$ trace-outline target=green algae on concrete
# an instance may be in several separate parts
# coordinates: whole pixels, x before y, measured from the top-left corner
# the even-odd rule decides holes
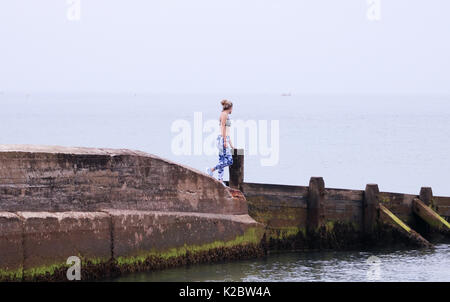
[[[175,248],[171,248],[165,251],[160,251],[154,250],[142,252],[136,256],[120,256],[115,259],[118,266],[127,265],[133,265],[138,263],[142,263],[148,259],[154,257],[164,260],[174,259],[180,257],[186,256],[188,254],[196,254],[222,248],[231,248],[241,246],[260,246],[264,233],[264,229],[261,227],[251,227],[245,231],[243,235],[236,236],[233,240],[227,241],[216,241],[200,245],[186,245]]]
[[[57,263],[49,265],[45,265],[31,268],[25,270],[24,273],[24,278],[32,280],[37,279],[41,277],[48,276],[48,275],[52,276],[56,273],[55,272],[63,270],[67,270],[70,266],[68,265],[64,262],[65,263]]]
[[[56,263],[28,268],[23,270],[23,279],[32,281],[37,280],[46,281],[57,280],[59,281],[66,280],[66,271],[74,264],[68,264],[65,262],[56,262]],[[100,267],[108,263],[111,259],[101,258],[88,258],[78,255],[80,259],[81,265],[81,278],[83,281],[83,274],[92,273],[87,270],[96,269],[96,267]]]
[[[0,282],[9,281],[21,281],[23,275],[23,271],[22,268],[17,268],[19,269],[11,270],[0,269]]]

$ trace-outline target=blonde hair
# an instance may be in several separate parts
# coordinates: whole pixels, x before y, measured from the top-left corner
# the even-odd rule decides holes
[[[221,104],[223,108],[223,110],[227,110],[233,107],[233,103],[227,100],[223,100],[222,99]]]

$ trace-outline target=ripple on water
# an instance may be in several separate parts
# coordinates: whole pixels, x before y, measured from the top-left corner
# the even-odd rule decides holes
[[[450,281],[450,244],[441,244],[430,250],[385,250],[341,252],[293,252],[269,255],[267,258],[226,263],[196,265],[188,267],[171,269],[160,271],[133,274],[115,279],[115,281],[214,281],[247,281],[251,282],[270,281],[346,281],[350,282],[361,281]]]

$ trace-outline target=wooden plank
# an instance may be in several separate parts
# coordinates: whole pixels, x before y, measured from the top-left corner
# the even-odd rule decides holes
[[[426,247],[432,247],[432,244],[430,243],[418,233],[416,232],[407,225],[393,213],[380,203],[380,217],[382,221],[390,225],[399,230],[401,234],[405,236],[409,240],[419,246]]]
[[[398,217],[405,221],[409,221],[412,216],[412,203],[413,199],[418,197],[418,195],[406,194],[401,193],[383,192],[379,192],[379,202],[382,204]]]
[[[443,206],[450,207],[450,197],[444,197],[434,196],[433,199],[436,206]]]
[[[362,202],[364,195],[364,191],[362,190],[354,190],[338,189],[326,188],[325,191],[326,195],[325,198],[331,200],[339,201],[340,200],[345,200],[360,201]]]
[[[413,211],[434,230],[442,232],[447,235],[450,235],[450,224],[446,221],[437,213],[430,207],[417,198],[413,199]]]
[[[306,186],[281,185],[275,184],[246,183],[243,183],[242,186],[244,195],[269,195],[286,196],[290,196],[298,198],[307,198],[308,194],[308,187]]]
[[[450,206],[438,206],[436,210],[439,215],[441,216],[450,218]]]

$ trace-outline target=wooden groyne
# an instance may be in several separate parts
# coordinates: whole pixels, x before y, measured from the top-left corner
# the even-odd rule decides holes
[[[357,190],[326,188],[324,181],[321,177],[312,177],[308,186],[299,186],[272,184],[265,184],[230,181],[230,186],[241,189],[247,199],[249,215],[266,226],[266,239],[270,249],[358,248],[363,247],[402,245],[408,246],[431,247],[431,241],[437,238],[448,237],[450,226],[447,222],[450,218],[450,197],[434,196],[430,187],[422,187],[418,195],[386,192],[380,192],[377,184],[368,184],[364,190]],[[230,167],[230,175],[234,175],[234,180],[243,179],[235,174],[243,173],[242,158]],[[244,157],[241,150],[240,155],[234,154],[235,158]]]
[[[81,259],[81,280],[99,279],[127,272],[142,271],[196,263],[240,259],[262,256],[269,251],[280,249],[345,249],[399,244],[428,247],[431,234],[448,234],[448,219],[450,215],[450,198],[433,196],[430,188],[423,188],[419,195],[380,192],[377,185],[368,185],[365,190],[351,190],[327,188],[322,177],[312,177],[308,186],[294,186],[248,183],[244,182],[244,152],[234,153],[235,160],[230,172],[230,189],[202,172],[143,152],[128,150],[17,145],[0,145],[0,280],[67,280],[68,258],[74,256]]]

